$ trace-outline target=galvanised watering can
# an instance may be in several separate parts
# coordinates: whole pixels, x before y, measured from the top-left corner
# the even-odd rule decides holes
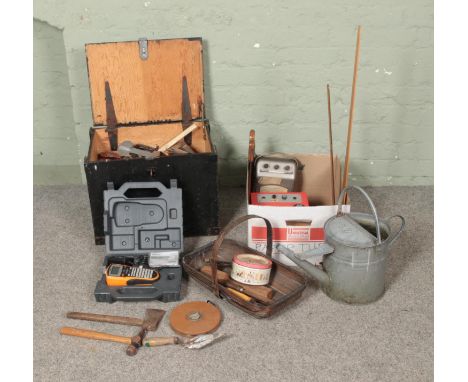
[[[379,219],[373,202],[362,188],[355,186],[349,186],[342,190],[339,198],[337,215],[327,220],[324,226],[325,236],[325,244],[313,250],[297,255],[283,246],[279,246],[278,249],[320,283],[323,290],[330,298],[350,303],[363,304],[375,301],[385,292],[385,272],[389,246],[398,238],[405,226],[405,219],[398,214],[387,219]],[[373,214],[357,213],[342,214],[342,203],[344,194],[351,189],[357,189],[366,197]],[[305,259],[324,254],[323,270],[311,264]],[[394,232],[390,227],[389,221],[397,217],[400,221],[400,227]]]

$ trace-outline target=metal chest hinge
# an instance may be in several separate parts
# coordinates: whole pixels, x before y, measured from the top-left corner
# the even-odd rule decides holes
[[[112,151],[116,151],[118,147],[118,137],[117,124],[117,120],[113,103],[112,96],[109,83],[106,80],[105,85],[105,89],[106,111],[106,125],[107,123],[106,132],[108,133],[108,137],[110,145]]]
[[[138,40],[139,46],[139,53],[140,57],[142,60],[146,60],[148,57],[148,40],[145,38],[141,38]]]
[[[183,76],[182,81],[182,126],[184,131],[188,127],[192,125],[192,116],[190,103],[188,87],[187,80],[186,76]],[[192,142],[192,132],[183,139],[185,143],[190,146]]]

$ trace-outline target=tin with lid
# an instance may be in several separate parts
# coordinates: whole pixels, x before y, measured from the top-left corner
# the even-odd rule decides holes
[[[272,261],[265,257],[253,254],[245,253],[243,254],[234,255],[232,262],[231,278],[243,284],[256,285],[265,285],[269,283],[269,281],[272,265]]]

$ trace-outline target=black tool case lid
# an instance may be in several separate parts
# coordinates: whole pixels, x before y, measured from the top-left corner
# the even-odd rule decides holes
[[[86,44],[86,51],[93,120],[95,126],[108,125],[108,117],[106,107],[106,82],[108,83],[115,112],[116,126],[157,123],[163,122],[194,120],[204,118],[204,104],[202,42],[202,38],[187,38],[183,39],[151,40],[141,39],[137,41]],[[182,105],[184,91],[189,99],[185,117]]]
[[[182,189],[177,187],[177,180],[171,179],[169,189],[160,182],[126,182],[119,189],[115,190],[112,182],[108,183],[108,190],[104,191],[104,229],[107,254],[122,255],[148,254],[152,252],[173,251],[183,252],[183,227],[182,204]]]

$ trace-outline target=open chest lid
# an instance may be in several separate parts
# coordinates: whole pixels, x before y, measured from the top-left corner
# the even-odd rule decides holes
[[[109,119],[116,125],[143,124],[173,121],[185,121],[204,118],[204,104],[202,42],[202,38],[189,38],[185,39],[151,40],[141,39],[137,41],[86,44],[86,51],[93,122],[95,126],[109,125]],[[109,98],[113,106],[109,111]]]
[[[108,182],[108,190],[104,190],[104,229],[106,249],[107,254],[122,255],[147,254],[153,252],[176,251],[182,252],[183,246],[182,189],[177,187],[177,180],[171,179],[169,189],[160,182],[126,182],[119,189],[115,189],[112,182]]]

